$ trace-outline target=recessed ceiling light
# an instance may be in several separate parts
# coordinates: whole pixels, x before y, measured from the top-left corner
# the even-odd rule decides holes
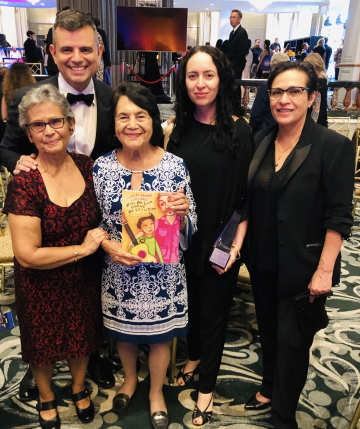
[[[297,7],[300,7],[300,5],[297,5]]]
[[[210,6],[211,4],[211,6],[215,4],[211,3]]]
[[[208,10],[208,8],[205,8],[205,10]]]
[[[251,7],[250,11],[254,11],[253,7],[252,9]]]

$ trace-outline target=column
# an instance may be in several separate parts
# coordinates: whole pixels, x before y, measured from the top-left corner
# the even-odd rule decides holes
[[[360,0],[350,0],[349,11],[343,47],[342,58],[341,62],[344,66],[340,68],[339,77],[339,81],[360,81],[360,33],[359,29],[360,15]],[[356,91],[352,91],[352,102],[355,102]],[[341,101],[345,90],[341,90],[342,94],[339,93],[339,98]]]

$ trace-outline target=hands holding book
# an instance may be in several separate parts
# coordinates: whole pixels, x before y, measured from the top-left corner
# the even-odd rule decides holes
[[[122,248],[122,243],[116,241],[104,240],[102,243],[103,250],[107,252],[112,259],[115,264],[121,264],[127,266],[132,266],[136,265],[140,262],[142,262],[141,258],[125,251]]]
[[[183,189],[173,194],[172,199],[172,209],[173,213],[179,215],[181,219],[180,230],[183,232],[186,226],[187,221],[186,217],[189,213],[189,209],[190,205],[189,201],[187,197],[184,193]]]

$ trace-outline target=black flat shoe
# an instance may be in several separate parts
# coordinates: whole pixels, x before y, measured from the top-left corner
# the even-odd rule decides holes
[[[185,373],[183,372],[185,367],[185,365],[179,372],[176,377],[177,378],[177,382],[180,378],[182,378],[184,382],[184,386],[185,386],[191,382],[192,382],[194,378],[194,373],[195,371],[196,370]]]
[[[170,422],[170,420],[169,415],[162,411],[157,411],[152,414],[150,418],[152,426],[155,429],[168,429]]]
[[[94,406],[90,398],[90,394],[87,389],[84,389],[84,390],[80,392],[75,394],[71,393],[71,397],[74,403],[76,408],[76,412],[79,419],[82,423],[89,423],[93,421],[95,416],[95,411]],[[90,400],[90,404],[88,408],[82,409],[77,406],[76,402],[80,401],[86,398],[89,397]]]
[[[267,403],[265,403],[261,402],[256,399],[256,394],[255,394],[247,401],[244,408],[247,410],[264,410],[268,408],[271,408],[271,401]]]
[[[19,390],[19,397],[20,401],[24,402],[28,402],[34,400],[38,397],[39,393],[38,387],[37,387],[30,368],[29,366],[28,369],[21,381],[20,383]]]
[[[36,406],[36,409],[39,413],[39,422],[42,429],[60,429],[61,425],[61,421],[58,414],[55,418],[48,420],[43,419],[40,414],[41,411],[47,411],[58,408],[57,407],[56,399],[51,401],[41,403],[40,400]]]
[[[111,362],[106,359],[100,357],[100,356],[97,352],[89,356],[90,357],[87,371],[90,379],[94,381],[99,387],[106,389],[112,388],[115,384],[115,378],[112,370],[112,366]]]

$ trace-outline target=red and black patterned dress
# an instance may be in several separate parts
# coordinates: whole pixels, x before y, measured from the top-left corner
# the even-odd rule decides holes
[[[23,361],[35,366],[44,366],[61,360],[87,356],[97,349],[101,341],[102,324],[101,307],[101,255],[95,254],[75,262],[53,269],[44,270],[23,268],[14,257],[14,277],[17,313],[20,329]],[[68,207],[60,207],[50,201],[41,175],[38,170],[21,173],[10,182],[4,212],[25,216],[34,216],[41,219],[42,247],[60,247],[81,244],[89,230],[97,227],[100,220],[100,212],[93,185],[92,172],[93,161],[89,157],[82,155],[70,154],[85,180],[86,187],[81,197]]]

